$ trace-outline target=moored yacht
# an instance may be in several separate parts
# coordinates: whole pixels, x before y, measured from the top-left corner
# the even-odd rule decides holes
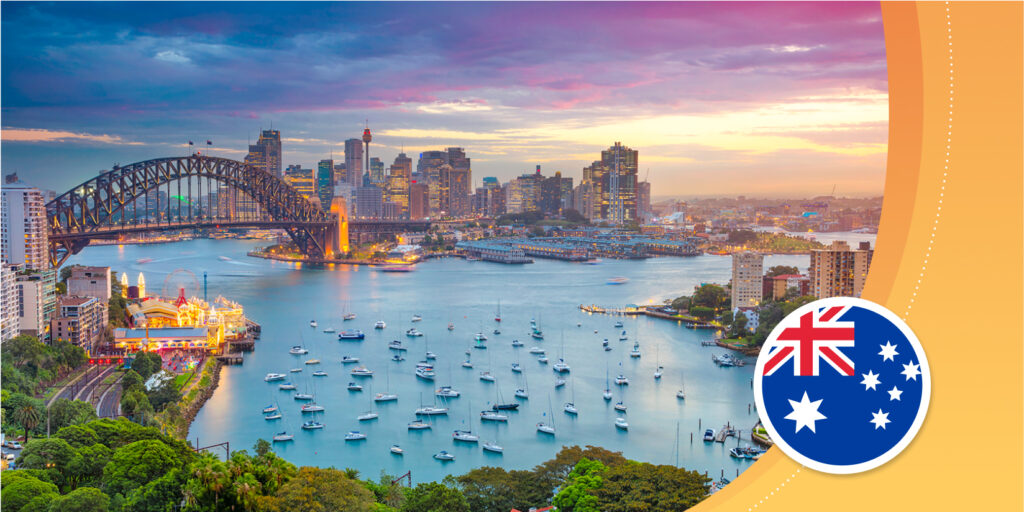
[[[374,398],[374,401],[377,402],[396,401],[398,399],[398,395],[393,393],[377,393]]]
[[[479,441],[479,436],[474,434],[469,430],[453,430],[453,440],[456,441],[475,443]]]
[[[419,378],[432,381],[435,379],[436,375],[435,371],[429,368],[417,368],[415,371],[415,375]]]
[[[409,337],[422,337],[423,333],[414,328],[411,328],[406,331],[406,336]]]
[[[364,434],[358,431],[350,431],[344,436],[345,441],[351,441],[366,440],[367,438],[366,434]]]
[[[341,358],[341,363],[344,364],[349,364],[356,363],[360,362],[358,357],[348,356],[346,355]]]
[[[317,370],[312,373],[313,376],[318,377],[325,377],[328,375],[326,371],[322,370]]]
[[[627,408],[623,402],[619,401],[614,405],[614,409],[621,412],[626,412]]]
[[[314,398],[313,394],[300,392],[293,395],[293,399],[297,401],[302,401],[313,400]]]
[[[448,415],[448,408],[432,406],[422,406],[416,409],[415,414],[418,416]]]
[[[349,382],[346,388],[350,391],[362,391],[363,387],[359,384],[355,382]]]
[[[483,410],[485,411],[481,411],[480,416],[482,421],[508,422],[508,416],[504,414],[501,414],[495,411]]]
[[[276,434],[272,438],[272,442],[278,442],[291,441],[294,439],[294,435],[288,434],[285,430]]]
[[[418,419],[411,422],[407,425],[408,430],[422,430],[431,429],[431,424]]]
[[[485,451],[497,453],[503,453],[503,447],[497,444],[496,442],[488,441],[489,442],[484,442],[482,446]]]
[[[275,405],[267,405],[269,406],[263,408],[262,411],[264,414],[276,412],[279,408]]]
[[[351,375],[359,377],[367,377],[372,376],[374,372],[364,366],[360,366],[350,371]]]
[[[482,371],[479,375],[480,380],[489,382],[493,382],[495,381],[495,377],[488,371]]]
[[[615,379],[615,383],[618,385],[628,385],[629,383],[629,379],[625,376],[623,374],[619,374]]]
[[[338,340],[361,340],[365,338],[365,334],[360,330],[345,330],[338,334]]]
[[[617,429],[624,430],[628,430],[629,426],[627,421],[623,418],[619,417],[615,419],[614,424]]]
[[[445,461],[451,461],[455,460],[455,455],[450,453],[445,450],[441,450],[440,452],[436,453],[433,457],[438,460]]]
[[[571,370],[569,364],[565,363],[564,359],[560,358],[556,364],[552,365],[553,371],[560,373],[567,373]]]
[[[414,322],[418,322],[423,320],[422,316],[418,314],[413,314],[412,317],[411,321]]]
[[[630,353],[630,357],[633,358],[637,358],[641,357],[641,353],[638,342],[634,342],[634,343],[633,347]]]
[[[268,373],[265,377],[264,381],[268,382],[284,380],[285,379],[285,375],[284,374],[274,373]]]
[[[380,320],[375,323],[374,329],[385,329],[386,327],[386,323],[382,320]]]
[[[578,413],[578,409],[573,402],[567,402],[564,406],[564,411],[568,414],[573,415],[577,415]]]
[[[442,386],[435,391],[435,395],[439,397],[448,398],[458,398],[461,393],[450,386]]]
[[[397,340],[392,340],[394,341],[389,342],[388,347],[391,350],[400,351],[404,351],[408,349],[403,345],[401,341]]]
[[[315,403],[306,404],[301,407],[301,412],[306,413],[321,412],[325,410],[324,406],[319,405]]]
[[[372,411],[368,411],[356,417],[358,421],[368,421],[379,418],[379,414]]]
[[[286,382],[279,385],[279,389],[282,390],[294,390],[296,389],[296,385],[290,382]]]
[[[293,346],[289,351],[290,354],[297,355],[302,355],[308,353],[308,350],[301,346],[296,345],[298,346]]]

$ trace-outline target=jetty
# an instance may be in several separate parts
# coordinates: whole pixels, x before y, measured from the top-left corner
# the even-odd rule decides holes
[[[714,321],[702,320],[695,317],[666,313],[659,310],[661,306],[649,306],[627,305],[623,307],[609,307],[597,305],[586,305],[580,304],[579,309],[587,313],[594,314],[601,314],[613,316],[635,316],[644,315],[678,322],[693,328],[722,329],[721,325]]]

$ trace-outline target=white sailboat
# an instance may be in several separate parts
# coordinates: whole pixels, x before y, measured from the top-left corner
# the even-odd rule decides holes
[[[550,394],[548,398],[549,403],[550,423],[542,421],[536,424],[537,431],[545,434],[554,435],[555,433],[555,429],[553,411],[551,405]]]
[[[574,380],[573,378],[572,389],[572,400],[564,405],[564,410],[567,414],[574,415],[578,415],[578,409],[575,405],[575,389]]]
[[[373,410],[374,401],[372,399],[369,403],[370,409],[356,417],[359,422],[365,421],[370,421],[378,418],[379,414]],[[371,385],[371,395],[372,393],[372,383]]]
[[[527,375],[522,373],[523,379],[523,387],[516,389],[515,394],[514,392],[515,397],[525,399],[529,398],[528,384]]]
[[[386,368],[386,393],[378,393],[374,398],[374,402],[380,402],[395,401],[399,398],[397,394],[390,393],[390,385],[389,370],[390,369]]]
[[[479,436],[473,433],[471,429],[457,429],[453,431],[453,441],[472,443],[475,443],[479,441]],[[471,402],[467,404],[467,416],[466,421],[472,421],[471,410]]]
[[[685,399],[685,377],[681,372],[681,385],[680,389],[676,392],[676,395],[678,399]]]
[[[660,364],[660,345],[656,347],[656,360],[657,368],[654,374],[654,378],[657,380],[661,379],[663,372],[663,368]]]
[[[612,398],[612,394],[610,390],[609,370],[606,361],[606,386],[603,392],[603,399],[606,401],[610,401]]]

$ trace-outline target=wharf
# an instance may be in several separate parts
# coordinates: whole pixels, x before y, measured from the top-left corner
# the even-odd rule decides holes
[[[651,309],[647,307],[626,307],[622,308],[606,307],[595,305],[584,305],[580,304],[579,309],[585,312],[593,314],[618,315],[634,316],[643,315],[670,320],[683,323],[688,327],[697,328],[716,329],[721,329],[721,326],[711,321],[705,321],[692,317],[672,315]]]
[[[223,364],[228,365],[239,365],[243,364],[244,358],[241,352],[237,352],[235,353],[229,353],[220,355],[216,357],[217,361]]]
[[[716,432],[715,438],[715,442],[725,443],[726,438],[738,436],[736,430],[728,423]]]

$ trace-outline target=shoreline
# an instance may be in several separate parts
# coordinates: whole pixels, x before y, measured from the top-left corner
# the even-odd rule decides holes
[[[405,265],[410,266],[413,264],[405,263],[398,263],[385,261],[369,260],[341,259],[311,258],[291,258],[283,256],[274,255],[256,251],[249,251],[246,256],[285,262],[307,264],[320,264],[324,265],[329,264],[366,265],[374,266],[379,265]]]

